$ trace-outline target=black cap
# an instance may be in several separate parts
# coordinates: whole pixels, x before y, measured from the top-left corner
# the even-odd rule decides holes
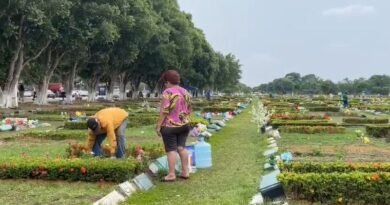
[[[90,118],[87,120],[87,124],[88,128],[94,131],[98,128],[99,125],[96,119],[94,118]]]

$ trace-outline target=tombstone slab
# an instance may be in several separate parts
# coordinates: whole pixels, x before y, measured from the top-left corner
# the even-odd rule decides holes
[[[93,205],[116,205],[120,203],[121,202],[125,201],[125,197],[120,193],[118,191],[114,191],[108,194],[104,197],[94,203]]]
[[[263,197],[267,200],[272,199],[276,199],[281,198],[285,196],[283,189],[283,188],[277,179],[277,175],[281,174],[280,173],[280,170],[276,169],[278,170],[273,171],[268,174],[264,175],[261,179],[259,189]]]
[[[118,185],[117,190],[119,192],[125,196],[129,197],[130,196],[137,191],[137,186],[133,183],[128,182],[130,181],[126,181]]]
[[[271,148],[276,148],[277,146],[277,144],[275,143],[271,143],[273,144],[270,144],[266,147]]]
[[[269,157],[274,154],[277,153],[278,149],[279,148],[273,148],[271,149],[267,149],[269,150],[264,151],[263,155],[266,157]]]
[[[253,196],[251,201],[250,204],[251,205],[262,205],[264,202],[264,200],[261,194],[262,193],[259,193]]]
[[[150,179],[146,174],[143,173],[139,175],[133,179],[133,181],[137,187],[141,190],[146,191],[150,189],[154,186],[151,180]]]

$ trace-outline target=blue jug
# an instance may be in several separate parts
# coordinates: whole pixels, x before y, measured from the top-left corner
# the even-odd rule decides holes
[[[194,145],[195,163],[196,168],[210,168],[212,165],[211,145],[208,143],[204,141],[204,136],[200,136],[197,143]]]

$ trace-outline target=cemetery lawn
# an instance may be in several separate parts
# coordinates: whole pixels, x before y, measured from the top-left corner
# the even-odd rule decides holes
[[[2,193],[0,197],[0,204],[14,205],[27,204],[35,205],[42,204],[78,204],[90,204],[113,190],[115,184],[111,183],[96,183],[74,182],[69,182],[57,181],[59,182],[36,180],[0,180],[0,192]]]
[[[33,180],[0,180],[0,194],[0,204],[8,204],[12,205],[27,204],[90,204],[114,190],[116,184],[112,183],[97,183],[77,182],[55,181]],[[54,158],[58,157],[63,158],[66,154],[66,150],[69,142],[76,142],[83,143],[87,141],[83,137],[78,140],[54,140],[18,137],[17,136],[18,132],[0,132],[0,148],[1,152],[0,159],[5,159],[17,156],[23,157],[24,154],[30,157],[45,157]],[[128,144],[162,143],[160,138],[154,133],[154,126],[146,126],[137,128],[128,128],[126,131]],[[33,130],[42,130],[55,129],[54,125],[53,127],[39,128]],[[87,132],[85,129],[85,137]]]
[[[347,128],[345,134],[308,134],[286,133],[281,133],[282,138],[279,140],[278,144],[280,147],[280,151],[288,151],[292,152],[295,160],[306,161],[348,161],[368,161],[366,162],[375,161],[389,161],[390,153],[390,144],[384,141],[386,139],[374,138],[370,138],[370,144],[364,144],[361,138],[358,138],[355,133],[355,129],[359,129],[365,131],[365,127],[355,127],[353,128]]]
[[[248,204],[251,198],[257,191],[264,161],[262,154],[266,146],[266,142],[265,137],[260,136],[254,123],[250,122],[251,116],[249,110],[245,110],[243,113],[228,123],[228,126],[217,133],[211,138],[213,162],[213,167],[210,169],[201,170],[191,176],[191,179],[187,181],[179,181],[172,183],[168,183],[156,182],[156,187],[149,191],[137,193],[128,199],[124,204],[157,204],[165,205],[176,204],[180,205],[189,204],[200,204],[204,205],[225,204]]]

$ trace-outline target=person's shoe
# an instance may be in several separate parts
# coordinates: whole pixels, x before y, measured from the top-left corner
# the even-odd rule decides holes
[[[190,178],[189,174],[188,176],[180,175],[179,178],[185,180],[191,179]]]
[[[174,178],[169,178],[166,176],[160,180],[162,181],[160,182],[175,182],[176,181],[176,177]]]

